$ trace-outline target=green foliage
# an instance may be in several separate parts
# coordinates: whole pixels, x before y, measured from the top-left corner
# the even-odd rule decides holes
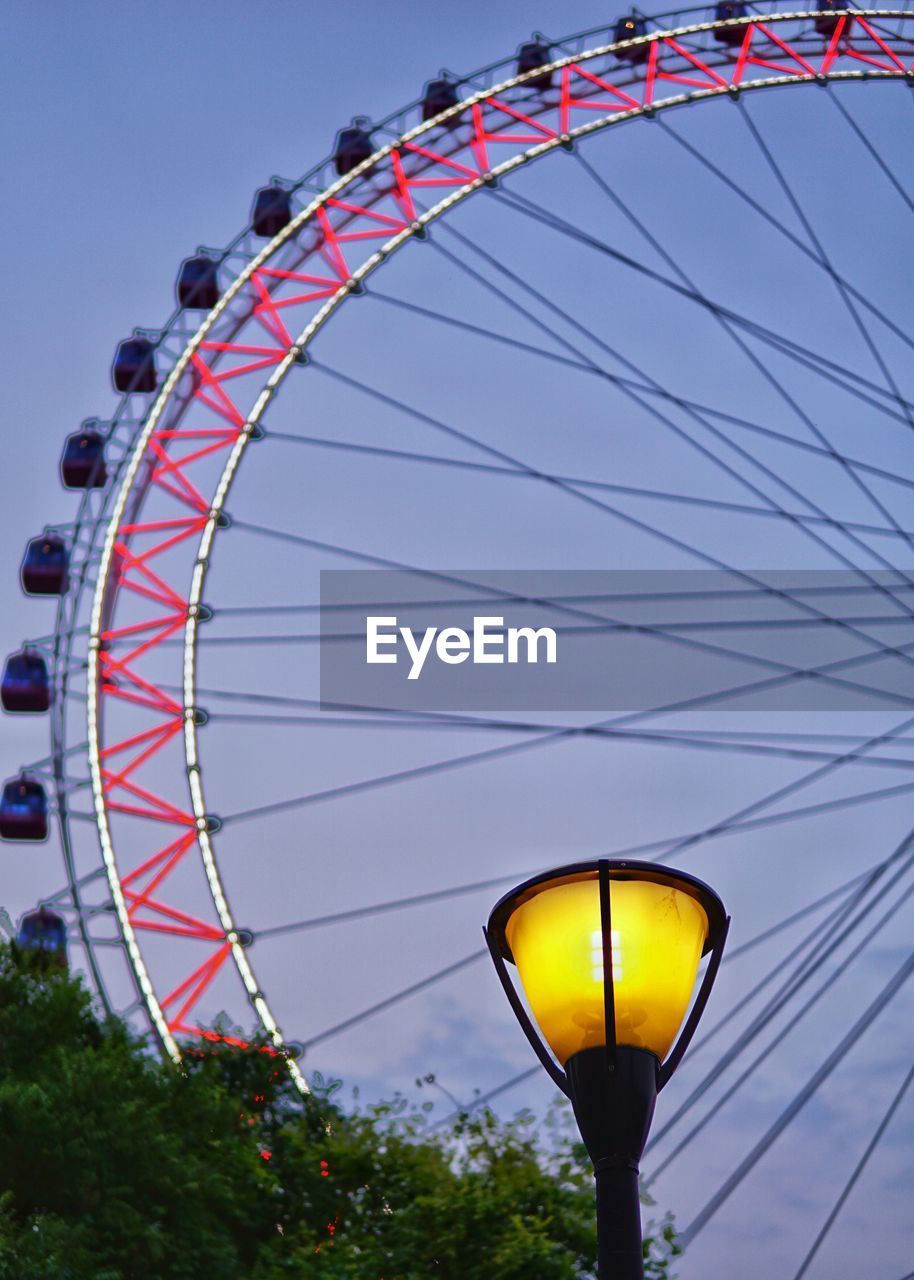
[[[482,1107],[436,1129],[423,1108],[400,1097],[382,1106],[339,1105],[337,1087],[316,1079],[314,1095],[301,1102],[280,1060],[260,1047],[241,1051],[216,1040],[188,1057],[184,1073],[150,1053],[120,1021],[99,1021],[83,986],[38,958],[0,945],[0,1280],[183,1280],[213,1274],[229,1280],[274,1280],[304,1276],[318,1280],[584,1280],[592,1276],[595,1251],[591,1176],[567,1110],[557,1104],[544,1125],[525,1112],[505,1123]],[[648,1280],[667,1280],[669,1259],[679,1252],[669,1220],[644,1245]]]

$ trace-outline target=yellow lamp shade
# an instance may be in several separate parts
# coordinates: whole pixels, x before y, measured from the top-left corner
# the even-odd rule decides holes
[[[633,871],[612,872],[609,882],[612,985],[616,1044],[649,1050],[662,1061],[670,1049],[688,1009],[701,957],[706,949],[711,928],[699,881],[646,869],[643,875]],[[595,865],[527,884],[500,912],[504,931],[503,954],[514,961],[531,1011],[547,1044],[562,1065],[576,1052],[607,1044],[599,876]]]

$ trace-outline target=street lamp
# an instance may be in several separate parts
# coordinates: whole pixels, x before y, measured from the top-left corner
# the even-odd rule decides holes
[[[695,1032],[718,971],[730,920],[718,895],[696,877],[651,863],[602,859],[566,866],[531,878],[504,896],[494,907],[484,932],[494,964],[513,1010],[540,1061],[554,1082],[569,1097],[595,1172],[599,1280],[643,1280],[638,1168],[649,1130],[657,1094],[673,1074]],[[675,1039],[688,1009],[702,956],[710,953],[708,965],[684,1027]],[[516,966],[532,1020],[509,974],[506,961]]]

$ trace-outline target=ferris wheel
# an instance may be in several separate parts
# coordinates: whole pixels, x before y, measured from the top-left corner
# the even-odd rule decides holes
[[[3,709],[49,716],[50,752],[3,785],[0,826],[4,840],[45,840],[55,819],[67,881],[21,921],[21,941],[62,953],[87,974],[103,1007],[140,1020],[174,1061],[197,1036],[237,1041],[256,1023],[306,1091],[309,1066],[396,1080],[420,1073],[425,1045],[452,1061],[460,1038],[480,1089],[470,1105],[520,1096],[537,1070],[500,1036],[498,994],[487,982],[478,927],[498,888],[554,862],[605,854],[689,861],[725,889],[735,922],[719,1017],[653,1141],[646,1184],[678,1208],[693,1255],[752,1216],[754,1189],[797,1178],[816,1185],[800,1254],[790,1233],[759,1248],[768,1276],[836,1275],[829,1256],[908,1108],[914,877],[912,706],[914,552],[909,254],[914,11],[723,2],[564,36],[535,35],[508,59],[460,77],[442,70],[415,101],[378,123],[360,116],[339,132],[331,155],[297,181],[273,178],[255,193],[250,220],[227,247],[198,249],[179,266],[176,310],[160,330],[138,329],[118,345],[112,368],[117,407],[66,438],[62,483],[81,494],[77,515],[30,540],[20,573],[26,593],[59,597],[54,630],[6,658]],[[776,704],[734,711],[720,693],[597,718],[415,712],[321,700],[317,657],[320,571],[350,566],[415,573],[438,595],[497,600],[488,568],[713,570],[730,585],[692,594],[689,623],[665,621],[673,593],[661,592],[650,632],[743,664],[728,693],[825,681],[869,696],[839,716]],[[802,667],[758,654],[727,610],[772,596],[767,569],[841,571],[841,588],[779,586],[791,623],[853,642],[851,657],[824,649]],[[798,1156],[803,1123],[825,1104],[860,1112],[842,1144]],[[555,603],[571,621],[628,626],[622,598]],[[722,1136],[700,1177],[684,1183],[677,1157],[706,1129]],[[728,1102],[753,1095],[753,1137]],[[895,1256],[874,1279],[901,1280],[908,1258]],[[353,643],[340,608],[331,642]]]

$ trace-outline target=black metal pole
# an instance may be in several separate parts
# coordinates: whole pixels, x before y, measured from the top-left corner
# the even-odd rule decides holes
[[[595,1168],[598,1257],[598,1280],[644,1280],[638,1173],[637,1165],[629,1163],[622,1164],[609,1158],[598,1162]]]
[[[643,1271],[638,1169],[653,1114],[659,1064],[652,1052],[627,1046],[616,1046],[611,1062],[606,1046],[596,1046],[573,1055],[566,1064],[569,1092],[578,1126],[595,1171],[599,1280],[643,1280]]]

